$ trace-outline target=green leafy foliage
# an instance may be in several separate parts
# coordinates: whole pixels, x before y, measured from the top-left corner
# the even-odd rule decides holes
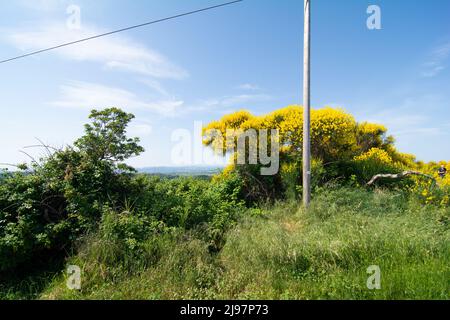
[[[93,238],[87,239],[79,254],[72,258],[69,263],[84,266],[83,289],[77,292],[67,290],[63,275],[41,294],[41,298],[66,299],[296,299],[449,299],[448,279],[450,272],[449,226],[442,221],[442,215],[448,215],[448,211],[435,207],[423,207],[406,193],[395,191],[381,191],[373,192],[361,189],[339,187],[334,189],[324,189],[317,193],[310,210],[306,211],[298,208],[297,202],[285,202],[260,208],[256,215],[254,210],[243,211],[244,218],[226,233],[226,244],[218,254],[208,250],[208,243],[191,232],[174,232],[140,237],[142,246],[139,255],[124,259],[123,250],[102,239],[109,239],[113,235],[101,232]],[[127,233],[120,232],[117,240],[125,243],[130,233],[140,234],[141,224],[129,215],[119,218],[113,213],[114,225],[121,224],[120,230],[126,229]],[[367,285],[367,268],[372,265],[381,266],[381,290],[368,290]]]
[[[133,197],[135,211],[143,212],[168,226],[190,230],[199,231],[210,244],[211,248],[219,248],[223,240],[223,234],[237,218],[238,214],[244,208],[243,203],[239,199],[241,188],[240,181],[232,179],[212,182],[191,178],[181,178],[170,180],[142,175],[138,175],[133,181],[135,193]]]
[[[76,147],[69,147],[55,152],[39,162],[35,162],[30,169],[26,166],[20,166],[24,171],[3,175],[0,186],[0,271],[6,270],[33,259],[44,252],[67,250],[76,239],[90,228],[94,228],[101,217],[101,207],[107,203],[117,207],[126,196],[131,176],[126,173],[119,173],[120,162],[143,151],[142,147],[138,146],[139,139],[128,139],[125,135],[126,127],[134,116],[113,108],[99,112],[94,110],[91,115],[92,124],[86,125],[86,134],[75,143]]]
[[[360,187],[374,174],[399,171],[415,161],[412,157],[398,153],[393,148],[393,139],[385,136],[386,129],[378,125],[362,124],[348,126],[347,115],[343,115],[346,138],[328,134],[333,124],[326,112],[318,119],[318,139],[324,139],[312,163],[314,200],[309,211],[298,209],[302,176],[299,149],[290,147],[281,152],[280,173],[273,176],[261,176],[259,165],[231,166],[210,181],[192,178],[165,179],[137,173],[123,161],[144,152],[137,138],[127,138],[126,128],[134,116],[114,107],[101,111],[92,111],[85,133],[74,145],[56,151],[36,163],[19,165],[20,172],[0,172],[0,278],[10,280],[0,283],[0,298],[23,297],[64,298],[138,299],[181,298],[201,299],[290,298],[298,299],[325,298],[442,298],[448,296],[448,285],[449,193],[447,180],[441,179],[439,188],[432,189],[426,184],[411,184],[408,179],[397,188],[368,190]],[[364,288],[366,267],[375,263],[381,265],[390,282],[385,290],[373,293]],[[62,258],[83,267],[83,289],[78,292],[68,291],[65,286]],[[281,126],[287,139],[298,145],[297,118],[291,118],[290,112],[283,112],[282,117],[275,116],[273,122],[288,116],[290,120]],[[226,120],[237,126],[248,120],[248,113]],[[348,137],[357,146],[350,149]],[[340,150],[346,156],[340,159]],[[421,289],[431,283],[428,290]],[[426,276],[417,275],[418,270]]]
[[[144,149],[138,145],[139,139],[126,137],[126,126],[135,117],[115,108],[99,111],[93,110],[90,117],[92,123],[85,126],[85,135],[75,142],[75,146],[59,150],[48,156],[25,171],[2,176],[0,186],[0,272],[7,270],[51,252],[70,251],[77,239],[100,228],[103,240],[107,239],[133,256],[143,252],[142,244],[153,234],[159,234],[178,229],[195,232],[208,243],[210,250],[219,250],[224,243],[224,234],[237,219],[237,214],[243,206],[239,198],[241,181],[230,179],[214,183],[197,179],[187,179],[166,180],[133,173],[133,169],[121,163],[128,158],[140,154]]]
[[[96,162],[100,161],[119,162],[123,161],[131,157],[136,156],[145,151],[139,144],[139,138],[128,138],[126,135],[126,128],[130,121],[134,119],[134,115],[126,113],[118,108],[110,108],[101,111],[93,110],[89,118],[92,120],[92,124],[85,124],[85,135],[74,143],[78,147],[81,152],[86,154],[92,161]]]

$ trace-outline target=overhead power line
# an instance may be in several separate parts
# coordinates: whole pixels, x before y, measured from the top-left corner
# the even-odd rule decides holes
[[[212,10],[218,8],[235,4],[239,2],[243,2],[245,0],[238,0],[229,2],[192,11],[168,17],[144,23],[128,27],[105,33],[74,41],[48,48],[25,54],[4,60],[0,61],[0,64],[2,64],[31,56],[46,52],[64,47],[88,41],[111,35],[143,27],[162,22],[175,19],[186,16],[191,15],[202,12]]]

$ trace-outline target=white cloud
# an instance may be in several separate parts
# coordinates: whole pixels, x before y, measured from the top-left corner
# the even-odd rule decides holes
[[[259,86],[254,84],[247,83],[245,84],[241,84],[241,85],[237,87],[242,90],[253,91],[260,90],[260,87]]]
[[[247,94],[243,95],[226,96],[221,98],[215,99],[211,99],[203,101],[199,104],[198,108],[201,110],[205,110],[213,108],[226,107],[246,107],[245,103],[246,104],[270,100],[272,97],[268,95],[264,94],[260,94],[252,95]]]
[[[269,101],[274,98],[272,96],[265,94],[255,94],[253,95],[242,95],[226,96],[219,98],[217,98],[202,100],[183,109],[183,113],[200,112],[207,112],[223,114],[234,112],[236,108],[246,109],[250,109],[252,104],[259,102]]]
[[[413,112],[414,108],[411,107],[408,99],[401,107],[386,109],[382,111],[365,117],[364,121],[383,124],[389,129],[388,134],[395,136],[393,137],[420,135],[418,136],[435,135],[440,133],[439,128],[429,126],[430,117],[424,113]]]
[[[152,102],[142,100],[133,93],[129,91],[117,88],[105,86],[97,84],[82,82],[71,82],[71,83],[60,87],[60,99],[51,103],[52,106],[71,108],[82,108],[91,109],[95,108],[118,107],[128,110],[133,110],[140,109],[150,111],[163,116],[173,116],[177,114],[180,108],[184,105],[183,101],[173,99],[169,99]]]
[[[394,132],[394,136],[398,137],[403,136],[419,135],[422,136],[439,136],[443,133],[440,128],[436,127],[418,127],[420,128],[415,128],[413,129],[400,131]]]
[[[225,98],[220,101],[219,104],[220,105],[227,107],[228,106],[229,107],[244,104],[244,103],[255,102],[267,101],[271,99],[271,96],[264,94],[251,95],[245,94],[247,95],[239,95]]]
[[[425,70],[422,72],[423,77],[435,77],[440,73],[447,68],[446,62],[450,56],[450,43],[447,43],[438,47],[434,49],[429,60],[423,66]]]
[[[53,53],[71,61],[80,61],[95,62],[103,64],[106,68],[136,73],[156,78],[167,79],[183,79],[189,76],[187,71],[169,61],[166,57],[159,53],[122,36],[114,35],[91,40],[85,42],[54,50]],[[32,51],[54,46],[101,34],[106,31],[87,26],[83,24],[81,30],[70,30],[63,24],[50,24],[38,30],[26,31],[3,32],[3,34],[8,34],[5,39],[24,52]]]
[[[162,86],[162,84],[157,81],[149,79],[144,79],[140,81],[142,83],[151,89],[163,96],[169,96],[169,94],[167,90]]]
[[[371,117],[368,121],[371,122],[381,123],[385,125],[389,128],[397,128],[401,129],[416,126],[422,124],[428,120],[428,118],[422,115],[403,114],[400,112],[395,112],[399,110],[394,110],[390,111],[386,111]]]

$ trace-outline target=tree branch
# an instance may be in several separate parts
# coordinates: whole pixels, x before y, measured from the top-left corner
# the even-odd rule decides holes
[[[424,177],[433,181],[434,185],[438,184],[437,183],[436,179],[430,175],[425,174],[417,171],[404,171],[404,172],[396,174],[378,174],[373,177],[372,178],[367,184],[369,186],[373,185],[376,181],[383,178],[396,179],[400,179],[413,175],[420,176]]]

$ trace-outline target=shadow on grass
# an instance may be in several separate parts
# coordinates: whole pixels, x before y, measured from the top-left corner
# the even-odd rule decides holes
[[[40,295],[48,286],[60,273],[63,269],[65,265],[65,255],[62,253],[56,253],[47,253],[38,260],[34,259],[32,263],[24,264],[10,271],[0,272],[0,300],[31,300],[38,299]]]

